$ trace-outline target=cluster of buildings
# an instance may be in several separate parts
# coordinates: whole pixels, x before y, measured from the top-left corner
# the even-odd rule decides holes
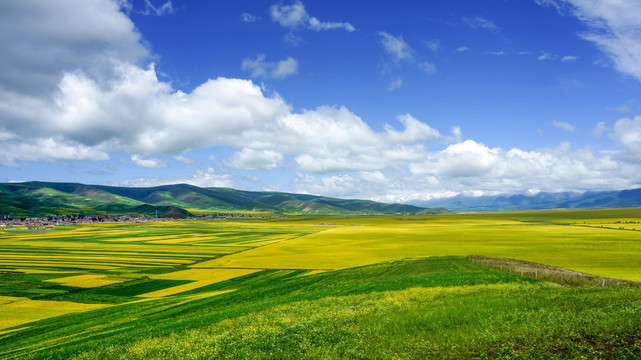
[[[59,216],[8,218],[0,219],[0,230],[26,229],[35,230],[52,230],[54,226],[65,225],[85,224],[108,223],[140,223],[164,221],[187,220],[185,219],[179,219],[158,217],[140,216],[116,215],[57,215]],[[222,213],[218,214],[213,214],[201,215],[189,218],[191,220],[197,220],[239,218],[245,218],[256,217],[255,215],[247,214],[227,214]]]

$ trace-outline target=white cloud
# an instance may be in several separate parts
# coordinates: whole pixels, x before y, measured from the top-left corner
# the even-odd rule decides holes
[[[436,72],[436,67],[433,63],[427,62],[421,62],[419,65],[419,66],[422,70],[428,74],[432,74]]]
[[[469,17],[462,18],[463,23],[468,26],[474,29],[478,29],[487,30],[491,32],[500,32],[501,28],[492,21],[485,18],[480,17],[476,16],[478,17],[473,17],[469,18]]]
[[[487,53],[489,54],[499,56],[505,55],[505,52],[502,50],[498,51],[491,51]]]
[[[241,15],[241,22],[249,23],[254,22],[260,19],[261,18],[246,12]]]
[[[292,57],[288,57],[287,59],[279,61],[276,65],[272,76],[277,79],[282,79],[290,75],[297,73],[298,67],[298,61]]]
[[[150,0],[145,0],[145,9],[141,13],[146,16],[153,15],[158,16],[162,16],[168,14],[174,14],[174,9],[171,1],[168,1],[163,4],[159,6],[154,5]]]
[[[597,156],[588,148],[574,149],[567,143],[560,144],[556,149],[544,149],[536,151],[526,151],[516,148],[506,150],[499,147],[492,148],[471,139],[453,144],[442,150],[433,152],[423,151],[405,167],[368,171],[322,175],[298,174],[294,180],[295,190],[335,196],[368,198],[392,202],[453,196],[458,194],[475,195],[544,191],[548,192],[623,189],[639,186],[641,165],[635,162],[621,163],[611,154]]]
[[[604,135],[603,134],[609,131],[609,129],[606,124],[605,122],[599,122],[596,126],[592,132],[592,136],[596,138],[600,138]]]
[[[641,2],[634,0],[561,0],[557,2],[549,0],[544,1],[539,0],[539,3],[552,4],[560,9],[560,4],[569,6],[571,12],[588,26],[589,30],[581,35],[583,39],[593,42],[612,60],[616,69],[620,72],[634,77],[641,81],[641,30]]]
[[[295,47],[299,46],[303,41],[302,37],[298,36],[292,32],[288,32],[285,36],[283,40],[291,45]]]
[[[472,50],[468,47],[466,46],[462,46],[458,48],[454,51],[456,52],[459,53],[467,52],[465,51],[469,51]]]
[[[516,148],[506,151],[500,148],[491,148],[471,140],[454,144],[439,152],[428,154],[425,161],[412,164],[410,168],[412,174],[419,176],[432,176],[441,184],[446,185],[451,190],[458,192],[471,189],[481,189],[485,191],[518,192],[536,188],[542,191],[585,190],[611,187],[611,181],[621,181],[620,187],[632,186],[638,177],[629,178],[629,171],[616,162],[609,156],[598,158],[588,149],[572,150],[569,144],[563,144],[556,149],[541,151],[525,151]]]
[[[614,124],[614,128],[611,134],[611,138],[624,147],[626,151],[622,156],[627,159],[641,162],[641,116],[637,116],[632,119],[628,118],[623,118],[619,120]]]
[[[388,91],[393,91],[400,88],[402,86],[403,82],[404,81],[400,78],[394,78],[390,83],[387,88]]]
[[[436,53],[438,53],[441,47],[441,41],[436,39],[434,40],[425,41],[425,46],[433,52]]]
[[[132,155],[131,156],[131,160],[135,165],[146,168],[162,168],[166,167],[166,166],[165,162],[161,159],[157,158],[144,158],[143,156],[136,154]]]
[[[464,141],[460,127],[453,127],[450,134],[445,134],[409,114],[397,116],[398,123],[376,130],[345,107],[320,106],[314,109],[297,112],[276,94],[267,94],[250,80],[219,78],[208,80],[187,93],[173,89],[171,83],[159,80],[154,65],[143,65],[151,58],[131,22],[112,1],[87,2],[88,11],[83,17],[69,2],[0,2],[0,28],[10,27],[13,41],[2,43],[0,55],[0,164],[7,166],[20,165],[20,161],[100,161],[109,159],[111,153],[126,154],[132,163],[150,167],[164,166],[163,156],[175,156],[176,161],[189,162],[181,153],[224,146],[234,152],[222,162],[210,157],[215,166],[232,166],[244,169],[271,169],[287,166],[301,174],[295,180],[295,187],[317,193],[369,198],[373,194],[441,193],[474,190],[479,192],[541,190],[589,190],[633,187],[641,182],[641,118],[622,119],[600,131],[614,141],[619,151],[596,154],[589,149],[573,149],[567,144],[554,149],[531,151],[490,147],[471,140]],[[233,186],[231,175],[207,168],[185,177],[128,181],[129,186],[184,182],[202,186]],[[264,60],[257,61],[266,77],[290,73],[294,67],[288,59],[266,66]],[[450,144],[442,149],[430,150],[438,144]],[[422,63],[412,57],[411,64],[419,67]],[[35,60],[29,53],[42,54]]]
[[[182,177],[154,178],[138,178],[125,181],[119,184],[120,186],[143,187],[149,187],[173,184],[183,183],[201,187],[233,187],[234,185],[230,175],[226,174],[218,174],[213,168],[209,167],[204,170],[200,169],[190,176]]]
[[[141,42],[141,37],[128,17],[120,11],[118,4],[112,1],[99,1],[83,2],[82,6],[78,5],[77,1],[61,0],[40,2],[28,1],[0,1],[0,33],[11,34],[10,39],[3,40],[0,52],[0,99],[6,99],[11,96],[28,97],[32,105],[57,90],[61,75],[58,69],[75,69],[84,72],[86,76],[96,80],[107,81],[113,76],[113,60],[137,63],[149,57],[149,52]]]
[[[183,155],[175,155],[174,158],[175,160],[185,164],[190,164],[194,163],[194,159],[187,157]]]
[[[251,77],[266,78],[283,79],[288,76],[295,74],[298,69],[298,61],[291,57],[289,57],[276,63],[270,62],[265,62],[265,54],[259,54],[255,60],[249,59],[244,59],[241,64],[242,70],[251,71]]]
[[[283,155],[272,150],[256,150],[244,148],[239,152],[235,153],[225,162],[230,166],[237,169],[254,170],[260,169],[265,170],[273,169],[279,166],[283,159]]]
[[[561,59],[561,61],[566,62],[573,62],[580,58],[578,56],[574,56],[566,55],[568,56],[563,56]]]
[[[541,55],[539,55],[537,59],[541,61],[550,60],[556,59],[557,57],[556,55],[546,52],[542,52]]]
[[[319,20],[315,17],[310,16],[306,11],[301,1],[296,1],[289,5],[272,5],[270,8],[270,14],[273,21],[277,22],[283,27],[291,29],[305,28],[317,31],[322,31],[336,29],[343,29],[349,32],[352,32],[356,30],[354,26],[346,22],[324,22]]]
[[[403,40],[402,36],[395,36],[383,31],[378,32],[380,42],[385,52],[391,56],[392,60],[397,66],[403,63],[408,63],[417,67],[428,74],[432,74],[436,72],[436,66],[432,63],[425,61],[419,61],[414,57],[415,50],[407,43]]]
[[[313,110],[308,110],[298,114],[290,114],[278,120],[278,144],[272,144],[271,149],[280,153],[295,155],[294,160],[299,169],[319,173],[327,173],[337,171],[365,171],[378,170],[393,166],[399,166],[417,157],[424,151],[423,142],[444,142],[460,136],[460,131],[449,136],[444,136],[434,129],[406,114],[397,118],[404,128],[398,131],[388,124],[382,132],[375,132],[359,117],[343,107],[339,108],[323,106]],[[264,142],[258,140],[256,146],[264,146]],[[260,134],[253,134],[253,139],[259,138]]]
[[[615,107],[609,108],[607,109],[609,110],[622,113],[627,113],[631,112],[631,111],[630,107],[626,104],[623,104],[623,105]]]
[[[392,56],[394,61],[398,63],[404,60],[409,61],[413,60],[413,54],[414,50],[403,40],[402,36],[397,37],[383,31],[379,31],[378,34],[380,37],[380,41],[385,51]]]
[[[364,171],[351,174],[343,174],[337,175],[316,177],[311,175],[298,173],[294,180],[294,187],[297,192],[313,194],[321,194],[327,196],[355,198],[363,198],[370,197],[372,193],[376,193],[379,191],[384,191],[389,184],[388,180],[383,173],[376,171],[370,172]],[[369,191],[362,191],[367,188]]]
[[[108,153],[95,148],[74,142],[57,138],[33,138],[28,140],[16,141],[6,141],[0,140],[0,147],[3,149],[0,152],[0,165],[7,166],[15,166],[17,160],[26,161],[47,161],[51,162],[57,160],[97,161],[106,160],[110,159]]]
[[[559,121],[553,121],[552,124],[554,127],[567,131],[573,131],[575,130],[574,126],[573,126],[567,122]]]

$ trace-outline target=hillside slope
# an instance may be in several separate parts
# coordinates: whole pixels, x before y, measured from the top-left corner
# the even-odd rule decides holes
[[[392,214],[396,213],[415,214],[430,214],[448,212],[444,209],[428,209],[411,205],[387,204],[362,200],[349,200],[309,195],[269,192],[257,192],[236,190],[228,188],[202,188],[185,184],[168,185],[142,188],[120,187],[71,183],[34,182],[0,184],[0,217],[47,216],[65,214],[91,214],[136,215],[158,216],[179,217],[187,217],[192,215],[189,211],[208,212],[256,212],[332,214]]]
[[[444,207],[452,211],[487,211],[520,210],[565,209],[615,208],[636,207],[641,206],[641,189],[632,189],[630,190],[576,193],[572,192],[546,193],[542,192],[535,195],[527,195],[523,194],[488,196],[473,197],[461,195],[453,197],[426,201],[411,201],[409,204],[426,207]]]

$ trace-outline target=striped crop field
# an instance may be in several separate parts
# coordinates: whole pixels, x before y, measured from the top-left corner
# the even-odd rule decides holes
[[[532,328],[560,326],[549,344],[565,341],[566,323],[574,331],[584,325],[587,338],[611,331],[616,322],[625,334],[641,334],[641,297],[640,288],[579,290],[507,273],[466,260],[468,255],[515,259],[612,278],[641,281],[641,209],[616,209],[608,210],[571,210],[404,216],[280,216],[226,220],[203,220],[137,224],[94,224],[57,227],[53,230],[0,230],[0,358],[164,358],[204,358],[236,354],[230,358],[276,358],[280,351],[269,346],[293,346],[286,357],[392,358],[406,351],[417,359],[424,353],[406,349],[389,355],[385,350],[405,347],[405,339],[458,349],[468,346],[494,346],[494,341],[516,341],[515,349],[538,345],[500,338],[472,339],[454,330],[482,321],[491,321],[489,326],[510,333],[510,319],[528,319],[521,329],[524,339],[530,339]],[[387,344],[378,348],[368,348],[360,355],[350,352],[363,336],[372,336],[372,344]],[[550,303],[556,304],[543,326],[527,311],[543,315]],[[459,314],[449,304],[458,304],[481,317],[472,319]],[[467,358],[467,350],[456,351],[439,357]],[[597,328],[583,320],[589,317],[600,324],[596,335],[587,332]],[[343,348],[333,348],[332,341],[352,340]],[[627,338],[615,340],[629,347],[638,343]],[[594,297],[585,307],[566,309]],[[603,314],[588,312],[597,307],[605,309]],[[498,293],[517,302],[507,304]],[[436,336],[445,329],[451,338]],[[412,324],[424,318],[423,328]],[[505,307],[516,313],[503,316]],[[467,339],[453,345],[450,339]],[[566,315],[565,324],[554,322]],[[290,337],[304,342],[288,343]]]
[[[47,281],[57,283],[66,286],[70,287],[91,288],[114,284],[122,281],[110,279],[104,275],[99,275],[85,274],[83,275],[78,275],[65,277],[46,280]]]
[[[152,277],[156,279],[171,280],[189,280],[193,282],[173,287],[159,290],[139,295],[141,297],[163,297],[178,294],[227,280],[250,274],[259,271],[254,269],[189,269],[176,272],[157,275]]]
[[[0,296],[0,330],[11,328],[35,321],[75,312],[81,312],[104,307],[108,305],[92,304],[87,304],[65,301],[55,301],[33,300],[27,298]]]

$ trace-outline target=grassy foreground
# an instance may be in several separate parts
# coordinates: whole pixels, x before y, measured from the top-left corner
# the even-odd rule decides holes
[[[1,357],[31,358],[122,359],[154,359],[261,358],[284,359],[313,358],[487,358],[523,356],[527,358],[638,358],[641,354],[641,292],[632,288],[571,288],[532,280],[486,268],[457,257],[399,261],[307,276],[285,276],[271,272],[250,276],[235,284],[219,284],[221,290],[233,287],[235,291],[216,296],[168,299],[129,304],[41,321],[28,330],[0,340]]]
[[[620,210],[568,211],[451,215],[424,217],[279,217],[228,222],[176,222],[161,224],[100,227],[80,226],[46,232],[3,232],[0,245],[0,359],[189,359],[410,358],[521,358],[544,359],[569,358],[641,359],[641,289],[637,287],[585,287],[567,286],[507,273],[467,260],[466,254],[510,257],[609,276],[637,280],[641,275],[641,232],[635,229],[641,216],[639,209]]]

